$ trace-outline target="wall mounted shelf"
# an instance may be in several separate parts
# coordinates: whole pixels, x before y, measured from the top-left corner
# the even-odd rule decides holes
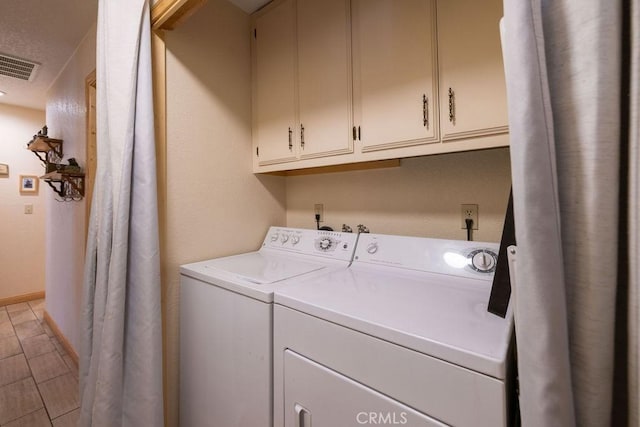
[[[83,199],[85,192],[85,175],[75,159],[70,158],[68,165],[62,164],[63,152],[63,139],[49,138],[47,134],[47,126],[45,125],[27,144],[27,149],[33,152],[45,166],[45,175],[39,177],[50,186],[56,194],[62,198],[62,201],[79,201]]]
[[[51,138],[44,135],[35,135],[33,139],[27,144],[27,148],[35,154],[45,166],[47,174],[48,173],[56,170],[55,165],[63,158],[63,140]],[[44,152],[44,156],[40,154]]]
[[[84,197],[85,187],[85,174],[82,172],[76,172],[54,171],[55,172],[50,172],[40,177],[42,179],[61,197],[66,201],[71,200],[80,200]]]

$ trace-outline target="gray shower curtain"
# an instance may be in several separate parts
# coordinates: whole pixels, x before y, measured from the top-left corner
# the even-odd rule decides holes
[[[502,28],[509,109],[514,210],[518,256],[514,294],[522,425],[526,427],[551,426],[638,426],[638,267],[639,175],[638,100],[640,40],[638,12],[639,0],[505,0]]]
[[[99,0],[97,39],[97,139],[98,163],[86,254],[80,356],[80,368],[81,426],[163,426],[162,342],[161,327],[159,253],[154,130],[151,76],[150,21],[148,0]]]

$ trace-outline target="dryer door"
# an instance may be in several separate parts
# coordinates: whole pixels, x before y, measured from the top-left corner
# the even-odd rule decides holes
[[[333,426],[358,427],[365,425],[445,426],[445,425],[338,373],[327,368],[290,350],[285,350],[284,359],[285,411],[285,427],[329,427]]]

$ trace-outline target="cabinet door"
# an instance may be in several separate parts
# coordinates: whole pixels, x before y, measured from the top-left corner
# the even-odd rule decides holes
[[[348,0],[297,0],[297,25],[299,117],[298,135],[300,139],[300,159],[353,152],[352,125],[350,27],[350,8]]]
[[[499,21],[502,16],[502,0],[479,1],[475,0],[440,0],[437,4],[438,26],[438,37],[440,72],[441,130],[443,134],[443,141],[462,138],[502,133],[507,133],[507,114],[505,82],[499,30]]]
[[[295,126],[296,127],[295,105],[295,12],[293,0],[283,0],[265,13],[258,16],[254,22],[254,64],[253,137],[259,166],[296,160]]]
[[[356,110],[359,118],[355,123],[361,127],[362,152],[416,145],[438,141],[438,119],[435,106],[437,90],[435,75],[435,6],[433,0],[354,0],[353,48],[354,52],[354,92],[356,96]]]

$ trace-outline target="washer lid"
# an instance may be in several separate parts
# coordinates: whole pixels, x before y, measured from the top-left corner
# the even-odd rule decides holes
[[[506,361],[511,339],[512,328],[511,311],[505,320],[486,311],[491,282],[432,273],[400,272],[390,274],[388,269],[352,268],[330,273],[314,280],[302,278],[297,285],[276,290],[274,297],[276,303],[414,350],[499,379],[506,378]]]
[[[218,272],[234,275],[239,278],[255,284],[269,284],[301,275],[307,273],[325,268],[326,263],[314,262],[303,260],[298,257],[284,256],[261,252],[254,252],[239,255],[215,259],[203,263],[204,267],[211,270],[212,275]]]

